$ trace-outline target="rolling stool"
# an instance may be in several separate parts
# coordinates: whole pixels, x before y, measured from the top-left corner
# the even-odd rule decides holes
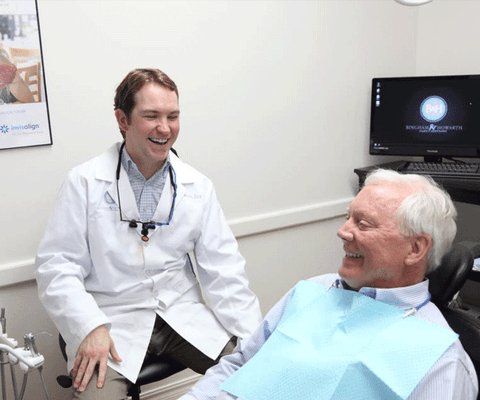
[[[162,356],[158,356],[150,355],[145,359],[136,382],[131,385],[127,393],[128,396],[131,396],[132,400],[140,400],[141,386],[162,380],[187,368],[184,365]],[[73,382],[70,376],[62,375],[57,377],[58,384],[66,389],[72,386]],[[61,351],[65,361],[67,361],[67,357],[65,349],[66,345],[61,335],[59,335],[59,343]]]

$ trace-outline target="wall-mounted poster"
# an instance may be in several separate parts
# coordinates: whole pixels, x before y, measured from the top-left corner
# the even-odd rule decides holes
[[[7,149],[32,146],[51,145],[52,141],[43,66],[43,60],[37,4],[36,0],[0,0],[0,144],[0,149]]]

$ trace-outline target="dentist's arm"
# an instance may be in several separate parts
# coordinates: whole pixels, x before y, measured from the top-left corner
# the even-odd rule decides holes
[[[88,227],[87,202],[87,185],[84,179],[78,174],[71,172],[62,187],[57,198],[54,210],[48,222],[44,236],[39,246],[36,259],[36,276],[39,295],[40,300],[67,344],[67,348],[70,352],[79,354],[80,345],[85,343],[90,350],[92,336],[86,340],[87,336],[100,326],[109,327],[110,320],[100,309],[93,296],[86,291],[84,281],[93,269],[87,236]],[[84,349],[78,361],[83,361],[86,357]],[[99,360],[103,358],[96,353],[95,357]],[[83,367],[86,371],[88,364],[84,363]],[[80,362],[77,367],[83,366]],[[101,342],[107,341],[102,338]]]

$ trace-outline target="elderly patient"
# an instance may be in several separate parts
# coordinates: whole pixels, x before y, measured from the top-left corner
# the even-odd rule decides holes
[[[231,355],[223,357],[218,365],[212,367],[193,389],[180,399],[242,399],[246,400],[285,399],[347,399],[472,400],[477,398],[478,382],[474,367],[459,341],[435,305],[429,301],[428,282],[424,275],[438,266],[443,256],[451,247],[456,231],[456,211],[450,198],[434,181],[418,175],[403,175],[393,171],[376,170],[367,177],[364,187],[350,205],[346,221],[337,234],[344,244],[345,256],[337,274],[328,274],[300,282],[275,305],[252,337],[242,341]]]

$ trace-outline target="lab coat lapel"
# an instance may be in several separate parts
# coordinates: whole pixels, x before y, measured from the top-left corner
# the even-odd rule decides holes
[[[121,167],[120,178],[118,182],[118,187],[120,195],[120,204],[122,212],[122,218],[126,220],[133,220],[139,221],[140,217],[138,209],[136,204],[135,197],[128,178],[126,171]],[[117,191],[115,187],[116,183],[113,184],[111,190]]]
[[[173,186],[171,183],[170,174],[171,173],[167,172],[167,178],[158,204],[156,210],[154,214],[154,221],[161,223],[167,222],[169,218],[173,200],[174,190]],[[177,186],[177,190],[175,202],[175,208],[180,203],[185,194],[185,188],[181,182],[180,184],[178,177],[175,172],[173,172],[174,180]]]
[[[119,150],[121,143],[115,143],[109,150],[99,161],[100,165],[97,169],[96,177],[97,179],[109,182],[109,184],[104,195],[105,200],[109,203],[113,201],[118,207],[119,201],[117,193],[117,185],[118,183],[118,191],[120,194],[120,203],[122,211],[123,219],[128,220],[139,220],[139,213],[136,204],[135,198],[126,172],[123,167],[120,170],[120,178],[117,182],[115,174],[118,160]]]

